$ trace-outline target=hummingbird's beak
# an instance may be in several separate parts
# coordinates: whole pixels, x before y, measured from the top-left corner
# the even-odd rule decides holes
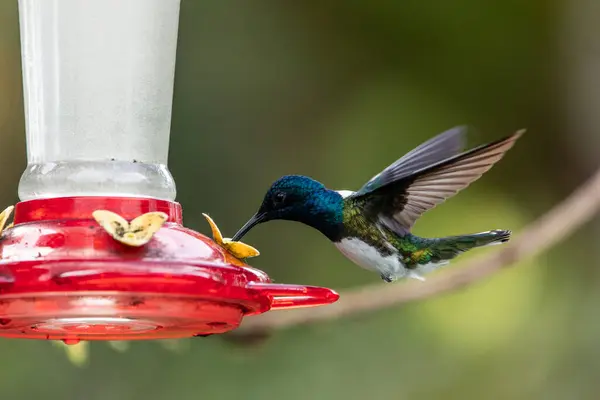
[[[232,241],[238,241],[246,234],[256,225],[266,220],[266,213],[256,213],[255,215],[251,217],[241,229],[236,233],[232,239]]]

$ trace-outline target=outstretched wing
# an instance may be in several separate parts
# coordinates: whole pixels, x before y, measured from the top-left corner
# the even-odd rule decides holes
[[[361,196],[361,201],[366,212],[379,219],[396,232],[403,233],[409,232],[415,222],[422,214],[448,199],[478,179],[502,158],[524,131],[519,131],[512,135],[492,143],[481,146],[425,167],[375,189]]]
[[[369,180],[362,188],[355,192],[354,196],[359,196],[368,193],[386,185],[410,175],[416,171],[456,155],[463,151],[467,128],[464,126],[459,126],[446,131],[425,142],[408,153],[399,159]]]

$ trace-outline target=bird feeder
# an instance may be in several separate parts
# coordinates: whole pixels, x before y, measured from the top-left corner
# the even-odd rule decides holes
[[[167,163],[180,0],[19,0],[28,162],[19,185],[19,201],[14,210],[14,226],[5,229],[0,240],[0,337],[50,339],[73,343],[83,340],[124,340],[177,338],[218,334],[237,328],[244,317],[275,310],[322,305],[337,301],[338,294],[326,288],[273,283],[265,273],[247,265],[213,240],[183,226],[181,205],[175,202],[176,188]],[[143,244],[128,245],[114,235],[130,235],[134,240],[140,232],[126,232],[129,228],[108,223],[114,230],[105,229],[94,216],[98,210],[128,221],[153,213],[165,221]]]

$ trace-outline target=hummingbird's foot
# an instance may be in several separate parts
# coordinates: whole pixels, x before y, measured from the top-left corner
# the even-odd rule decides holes
[[[381,279],[388,283],[390,283],[394,281],[394,279],[389,275],[380,274],[381,278]]]

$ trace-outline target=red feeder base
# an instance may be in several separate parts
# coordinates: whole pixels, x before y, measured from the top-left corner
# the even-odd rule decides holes
[[[15,209],[14,227],[6,230],[0,240],[0,337],[62,340],[72,344],[80,340],[123,340],[180,338],[221,333],[237,328],[244,317],[272,310],[322,305],[337,302],[338,294],[326,288],[272,283],[266,274],[237,260],[207,237],[182,226],[182,210],[178,203],[160,200],[137,198],[73,197],[18,202]],[[113,211],[130,220],[146,212],[163,211],[170,218],[148,244],[142,247],[129,247],[114,240],[92,217],[92,212],[98,209]]]

